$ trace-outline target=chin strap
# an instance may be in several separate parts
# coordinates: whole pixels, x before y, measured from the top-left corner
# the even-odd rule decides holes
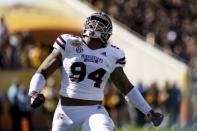
[[[83,34],[83,35],[88,36],[92,38],[100,38],[101,36],[102,35],[98,32],[93,30],[85,30]]]
[[[104,46],[105,45],[104,47],[108,44],[105,44],[106,43],[108,43],[101,38],[102,37],[100,32],[92,30],[84,30],[83,34],[81,35],[86,36],[93,38],[97,38],[100,39],[103,44],[104,42]]]
[[[99,39],[101,43],[102,43],[100,48],[105,48],[106,47],[108,43],[106,41],[105,43],[103,42],[98,38],[94,38],[95,39]],[[81,39],[87,46],[88,44],[84,39]],[[84,37],[88,37],[90,36],[85,35],[81,35]],[[94,37],[90,37],[91,38],[92,38]]]

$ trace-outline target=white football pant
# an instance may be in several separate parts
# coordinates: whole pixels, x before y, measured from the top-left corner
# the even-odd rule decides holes
[[[115,131],[115,127],[113,122],[109,116],[109,115],[103,106],[99,105],[83,106],[62,106],[59,101],[59,103],[56,109],[53,120],[52,131]]]

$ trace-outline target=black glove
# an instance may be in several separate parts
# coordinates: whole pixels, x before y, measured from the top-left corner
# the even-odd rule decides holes
[[[43,104],[45,102],[45,98],[44,95],[39,93],[35,91],[33,91],[30,96],[30,99],[31,107],[36,108]]]
[[[155,113],[152,109],[147,115],[149,121],[150,120],[153,124],[153,125],[157,127],[158,126],[162,123],[164,117],[163,114],[156,112]]]

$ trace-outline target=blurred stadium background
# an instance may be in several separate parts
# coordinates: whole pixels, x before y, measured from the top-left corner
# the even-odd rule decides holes
[[[154,109],[164,113],[165,117],[164,121],[160,127],[156,129],[146,122],[145,116],[131,105],[127,105],[124,99],[114,87],[113,83],[108,83],[105,93],[105,100],[103,103],[119,130],[194,130],[197,128],[197,18],[197,1],[195,0],[130,0],[0,0],[0,15],[1,19],[0,30],[0,125],[0,131],[14,131],[18,125],[21,131],[38,130],[46,130],[50,129],[54,110],[58,100],[58,92],[60,80],[60,75],[58,70],[47,82],[46,87],[43,91],[47,99],[44,105],[40,109],[33,110],[29,107],[27,93],[32,75],[41,63],[51,51],[53,43],[58,35],[65,33],[70,33],[76,35],[80,35],[82,28],[84,18],[95,11],[103,11],[110,15],[113,20],[114,31],[110,40],[125,51],[127,60],[125,71],[132,82],[138,88],[145,98],[152,106]]]

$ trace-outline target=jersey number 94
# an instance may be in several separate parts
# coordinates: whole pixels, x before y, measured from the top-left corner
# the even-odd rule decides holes
[[[83,81],[86,75],[86,65],[82,62],[76,62],[72,64],[71,67],[71,73],[73,74],[69,75],[70,80],[73,82],[79,82]],[[88,74],[88,79],[90,79],[94,81],[95,83],[94,82],[94,87],[99,88],[100,88],[100,84],[102,83],[102,79],[106,72],[103,68],[100,68]]]

